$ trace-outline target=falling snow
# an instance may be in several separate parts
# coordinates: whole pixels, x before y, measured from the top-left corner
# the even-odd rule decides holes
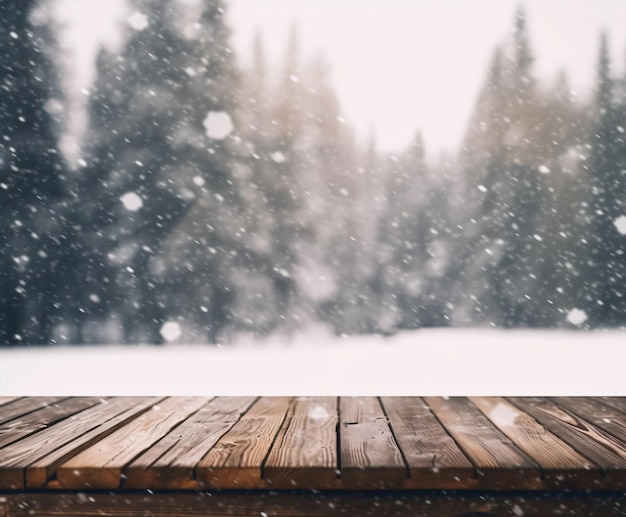
[[[149,24],[148,17],[144,14],[139,11],[135,11],[128,19],[128,22],[131,27],[132,28],[137,31],[141,31],[147,28]]]
[[[614,220],[613,223],[618,232],[622,235],[626,235],[626,215],[622,215]]]
[[[326,419],[330,417],[330,415],[326,409],[322,406],[315,406],[315,407],[311,409],[308,413],[308,418],[315,420],[322,420]]]
[[[161,326],[160,332],[161,336],[168,342],[172,342],[176,340],[181,336],[182,332],[180,325],[176,322],[172,321],[168,321]]]
[[[283,163],[285,162],[287,158],[286,157],[283,153],[279,151],[275,151],[270,155],[272,160],[277,163]]]
[[[587,321],[588,316],[584,310],[576,308],[574,308],[567,313],[567,321],[574,325],[580,326]]]
[[[158,9],[157,3],[131,0],[128,11],[119,12],[116,37],[96,42],[80,64],[64,30],[38,30],[28,2],[14,2],[15,18],[0,18],[0,66],[8,79],[0,87],[12,102],[0,103],[0,190],[5,224],[0,234],[5,249],[0,297],[0,343],[151,343],[183,339],[206,343],[231,343],[241,336],[291,336],[304,329],[324,329],[337,336],[384,335],[429,327],[567,327],[572,331],[626,326],[626,300],[621,279],[626,278],[623,150],[626,104],[623,79],[614,74],[609,49],[599,44],[596,74],[588,73],[589,91],[615,91],[608,97],[578,94],[572,103],[563,88],[551,88],[545,71],[534,66],[544,54],[533,45],[533,20],[522,10],[510,19],[499,50],[485,48],[481,59],[497,56],[477,77],[472,115],[465,126],[447,127],[445,113],[438,113],[441,127],[451,133],[458,130],[458,146],[440,154],[433,146],[432,126],[410,134],[392,151],[377,138],[379,127],[372,127],[370,141],[346,111],[333,64],[297,55],[297,34],[283,41],[284,54],[263,56],[261,40],[255,44],[254,60],[230,41],[233,20],[205,2],[194,0],[167,2],[167,9]],[[441,88],[441,98],[452,102],[461,81]],[[415,129],[421,122],[407,101],[403,114]],[[419,59],[404,63],[407,73],[422,65]],[[370,77],[386,76],[370,62]],[[426,98],[419,87],[412,96]]]
[[[214,112],[212,111],[208,113],[203,122],[207,136],[212,139],[221,140],[225,138],[233,131],[234,127],[230,115],[226,112]]]
[[[128,192],[120,197],[120,199],[124,206],[127,211],[135,212],[142,208],[143,204],[143,200],[139,195],[134,192]]]

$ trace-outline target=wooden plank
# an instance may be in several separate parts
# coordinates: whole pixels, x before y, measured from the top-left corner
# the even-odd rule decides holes
[[[273,488],[308,489],[322,489],[338,487],[337,440],[338,406],[336,397],[300,397],[296,399],[291,418],[287,420],[272,448],[263,469],[264,476]]]
[[[539,489],[543,484],[539,467],[513,444],[511,440],[494,426],[478,409],[465,398],[455,397],[448,398],[434,397],[426,397],[425,400],[438,419],[476,467],[480,487],[491,489]]]
[[[19,399],[21,397],[13,396],[4,396],[0,397],[0,406],[5,405],[9,403]]]
[[[380,516],[403,517],[518,517],[522,516],[545,517],[561,516],[572,517],[624,517],[626,508],[623,493],[590,492],[541,492],[537,493],[457,492],[429,492],[389,493],[368,491],[358,492],[321,493],[281,491],[213,492],[209,495],[203,492],[138,493],[82,492],[19,494],[4,494],[0,500],[0,516],[4,507],[9,517],[50,517],[54,516],[77,517],[134,517],[138,516],[163,517],[311,517]]]
[[[402,486],[408,478],[408,468],[403,459],[379,400],[374,397],[341,397],[340,402],[340,467],[343,488],[376,489],[391,488]]]
[[[14,419],[4,424],[0,425],[0,449],[9,445],[50,426],[85,409],[101,403],[102,399],[97,397],[77,397],[67,399]]]
[[[198,464],[196,468],[196,478],[201,485],[208,488],[265,488],[272,487],[262,478],[262,466],[279,431],[293,404],[292,397],[263,397],[256,402],[228,432],[224,435]]]
[[[26,397],[4,406],[0,407],[0,424],[3,424],[18,417],[20,417],[37,410],[56,403],[68,397]]]
[[[626,397],[592,397],[591,400],[598,401],[605,405],[609,406],[623,414],[626,413]]]
[[[477,484],[474,467],[451,437],[447,433],[421,398],[415,397],[382,397],[381,401],[385,412],[388,417],[394,435],[409,467],[409,477],[404,488],[425,489],[437,489],[470,488]]]
[[[609,433],[623,443],[626,443],[626,414],[617,410],[611,406],[603,404],[600,400],[586,397],[554,397],[553,400],[558,406],[568,411],[577,415],[587,421]]]
[[[581,418],[573,413],[561,408],[551,401],[544,398],[522,397],[510,398],[515,405],[532,416],[554,434],[567,443],[578,452],[606,471],[607,478],[606,482],[608,486],[615,488],[626,487],[626,445],[605,431]]]
[[[194,471],[197,464],[218,440],[234,425],[255,400],[255,397],[219,397],[212,401],[188,418],[130,464],[123,472],[126,478],[123,484],[124,488],[165,489],[192,489],[197,487]]]
[[[163,400],[163,397],[122,397],[127,409],[121,413],[103,422],[95,419],[96,427],[80,436],[74,437],[66,445],[59,447],[28,467],[26,473],[27,487],[42,487],[61,465],[73,457],[97,443],[150,409],[156,404]]]
[[[122,468],[168,433],[173,428],[207,403],[211,399],[202,397],[171,397],[154,406],[148,411],[69,460],[58,468],[57,478],[61,488],[92,488],[111,489],[120,487],[122,476]]]
[[[119,397],[94,406],[7,447],[2,452],[0,459],[0,488],[22,488],[25,480],[28,487],[42,487],[60,464],[114,430],[116,425],[120,426],[124,419],[110,420],[127,411],[127,418],[148,407],[140,404],[149,400],[156,402],[157,398],[147,399],[143,398]]]
[[[545,486],[549,488],[570,489],[595,488],[601,479],[601,472],[599,468],[553,434],[548,431],[532,417],[517,408],[501,397],[468,397],[477,406],[490,421],[541,467]]]

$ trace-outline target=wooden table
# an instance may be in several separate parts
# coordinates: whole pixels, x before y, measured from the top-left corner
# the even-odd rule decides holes
[[[626,515],[626,398],[370,397],[45,397],[0,397],[0,517],[22,515],[234,515],[244,516],[357,515],[493,516],[564,515]]]

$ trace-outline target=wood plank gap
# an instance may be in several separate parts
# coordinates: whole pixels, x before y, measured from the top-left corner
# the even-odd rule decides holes
[[[3,396],[1,397],[0,398],[0,407],[1,405],[3,409],[4,408],[10,404],[14,403],[18,401],[23,398],[18,396],[12,397],[7,396]]]
[[[513,397],[508,399],[517,407],[534,417],[555,435],[568,444],[581,455],[589,460],[600,468],[601,478],[607,488],[626,488],[626,446],[621,440],[617,440],[604,430],[572,412],[562,408],[547,398],[525,397]],[[610,474],[611,483],[608,483]]]
[[[147,412],[155,405],[161,403],[166,397],[149,397],[134,406],[121,411],[90,429],[82,433],[55,450],[45,455],[26,468],[26,482],[28,488],[41,488],[49,481],[55,482],[57,477],[56,472],[59,466],[106,437]]]
[[[19,442],[71,417],[75,416],[88,409],[103,403],[103,399],[96,397],[72,397],[43,407],[38,410],[16,418],[4,424],[0,425],[0,450]]]
[[[118,489],[122,481],[123,469],[131,459],[136,458],[139,452],[146,451],[172,429],[177,424],[199,408],[205,405],[208,397],[168,397],[164,401],[152,406],[151,411],[146,412],[71,459],[58,468],[58,479],[63,488],[74,489],[83,489],[87,487],[94,489]]]
[[[195,468],[221,438],[237,423],[241,414],[246,412],[255,397],[217,397],[209,401],[196,412],[190,415],[178,426],[170,431],[164,438],[142,453],[140,457],[124,467],[123,472],[126,477],[124,485],[125,489],[184,489],[197,489],[200,483],[195,475]]]
[[[241,413],[235,423],[228,429],[224,432],[216,442],[216,444],[219,443],[222,438],[234,427],[239,423],[253,406],[258,403],[261,398],[260,396],[257,396],[247,409],[246,411]],[[198,473],[198,467],[203,458],[209,455],[215,444],[210,448],[195,466],[194,465],[193,471],[193,475],[194,479],[199,480]]]
[[[337,411],[336,437],[336,454],[337,476],[340,481],[342,477],[341,445],[341,435],[340,431],[341,423],[341,396],[336,397]]]
[[[404,485],[407,481],[406,466],[396,442],[392,435],[388,419],[384,414],[379,399],[373,396],[365,397],[346,397],[341,399],[342,413],[340,432],[342,436],[342,488],[349,489],[394,489]]]
[[[184,419],[179,422],[173,426],[167,434],[163,436],[152,445],[151,448],[155,447],[164,440],[165,440],[167,436],[173,432],[181,425],[187,420],[192,417],[204,408],[208,404],[217,397],[213,397],[206,401],[205,405],[200,407],[195,411],[191,413]],[[174,442],[157,456],[150,464],[150,466],[156,464],[159,460],[173,449],[177,444]],[[135,457],[128,461],[125,467],[131,464],[145,453],[147,451],[141,451]],[[121,488],[124,488],[124,481],[122,481]]]
[[[274,437],[261,464],[261,477],[263,480],[267,480],[266,471],[266,464],[270,456],[272,450],[276,445],[279,440],[282,442],[285,433],[287,429],[291,423],[295,409],[295,398],[292,398],[289,403],[288,409],[286,411],[278,431]]]
[[[196,479],[201,487],[223,489],[268,489],[273,487],[262,475],[261,467],[284,421],[294,397],[260,397],[241,418],[206,454],[197,464]]]
[[[622,413],[626,413],[626,397],[593,397],[593,400],[602,402],[602,404]]]
[[[407,478],[410,479],[411,475],[409,463],[403,450],[399,442],[395,432],[391,423],[386,409],[380,396],[376,397],[384,415],[386,419],[393,439],[400,453],[403,462],[405,466],[405,473]]]
[[[541,471],[541,465],[535,460],[524,450],[514,442],[504,433],[489,419],[488,419],[491,424],[504,436],[509,440],[511,446],[523,457],[537,468],[540,473]],[[466,397],[466,399],[470,405],[474,406],[480,413],[480,409],[473,403],[469,397]]]
[[[582,456],[567,443],[553,433],[525,411],[519,409],[504,398],[493,397],[468,397],[487,418],[517,445],[539,464],[541,477],[546,489],[581,489],[596,488],[602,474],[595,465],[586,458]]]
[[[585,458],[598,469],[600,478],[602,481],[606,481],[607,478],[606,469],[596,461],[595,461],[575,444],[565,440],[557,434],[552,430],[545,424],[538,419],[536,419],[546,430],[546,431],[550,432],[569,445],[579,454]],[[524,412],[524,407],[516,402],[515,397],[505,397],[505,399],[520,410]]]
[[[422,397],[422,400],[424,404],[443,429],[444,431],[458,447],[472,466],[473,468],[474,479],[478,480],[480,478],[477,464],[465,448],[454,437],[450,432],[443,422],[436,413],[432,410],[431,406],[427,402],[426,398]]]
[[[465,446],[464,452],[474,457],[478,471],[477,488],[502,490],[512,486],[522,489],[537,489],[541,487],[540,469],[536,462],[529,457],[488,419],[465,397],[426,397],[428,403],[434,413],[438,413],[442,422],[452,435],[457,436],[457,442],[463,442]]]
[[[584,397],[550,397],[550,399],[560,410],[576,416],[586,422],[594,426],[610,438],[623,445],[626,445],[626,415],[612,406],[603,403],[597,399],[591,399]],[[626,473],[623,468],[619,469],[612,469],[608,468],[603,473],[603,478],[611,488],[626,488]],[[607,418],[598,416],[599,411],[601,416],[603,413]],[[619,455],[624,458],[624,453]]]
[[[608,422],[602,420],[589,413],[590,409],[588,404],[593,404],[598,405],[603,408],[605,413],[618,413],[618,411],[612,407],[595,400],[592,402],[584,397],[549,397],[551,401],[561,409],[575,414],[579,417],[588,421],[592,424],[601,429],[618,441],[622,443],[626,443],[626,415],[622,414],[617,415],[617,417],[611,416]],[[574,399],[579,399],[588,408],[585,410],[576,405],[577,400]]]
[[[0,424],[4,424],[9,423],[14,420],[25,416],[39,410],[64,401],[72,397],[59,396],[61,397],[48,396],[43,397],[26,397],[4,407],[0,408]],[[28,408],[23,413],[21,409],[15,410],[17,405],[19,408],[19,403],[23,403]],[[10,413],[10,417],[3,416],[1,412],[7,409]],[[33,401],[41,401],[43,405],[33,404]]]

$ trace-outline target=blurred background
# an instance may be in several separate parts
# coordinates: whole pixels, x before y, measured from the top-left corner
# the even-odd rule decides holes
[[[621,0],[445,0],[125,0],[1,0],[0,7],[0,345],[185,342],[221,344],[248,339],[279,338],[322,332],[335,336],[384,335],[426,327],[573,328],[577,329],[622,328],[626,323],[626,81],[626,8]]]

